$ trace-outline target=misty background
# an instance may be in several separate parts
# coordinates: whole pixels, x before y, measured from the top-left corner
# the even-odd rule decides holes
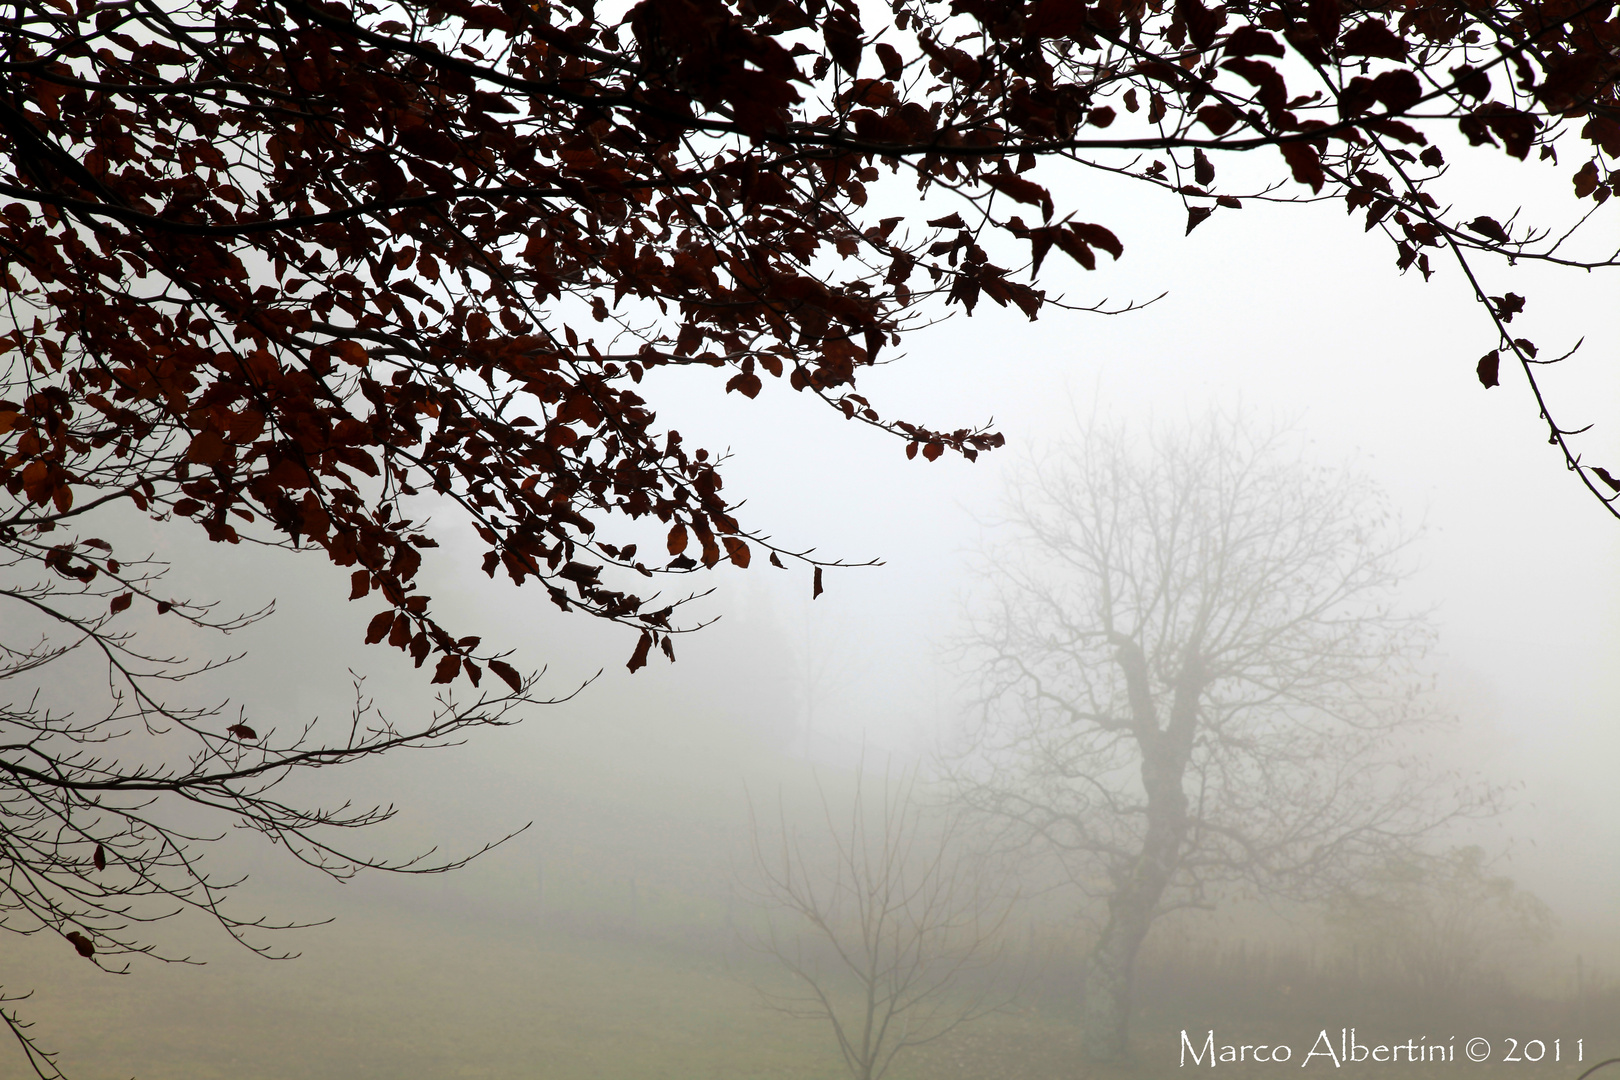
[[[53,939],[8,940],[15,988],[32,987],[35,1034],[79,1077],[836,1077],[844,1072],[826,1025],[764,1010],[755,986],[781,976],[738,941],[758,917],[738,887],[749,875],[749,803],[815,819],[814,776],[837,795],[860,759],[926,765],[963,722],[973,680],[951,649],[983,589],[980,553],[996,540],[1002,494],[1036,456],[1092,420],[1136,430],[1187,423],[1215,408],[1293,427],[1313,461],[1371,475],[1417,535],[1402,603],[1433,614],[1435,700],[1457,723],[1431,750],[1443,766],[1505,787],[1508,810],[1435,839],[1438,848],[1476,844],[1552,914],[1550,936],[1502,955],[1503,997],[1539,1038],[1585,1033],[1587,1062],[1620,1016],[1620,528],[1562,468],[1520,376],[1504,368],[1502,387],[1481,389],[1473,363],[1496,342],[1450,266],[1428,283],[1393,273],[1393,252],[1336,211],[1246,203],[1185,237],[1174,206],[1091,179],[1126,252],[1120,263],[1051,279],[1076,303],[1163,299],[1124,316],[1053,314],[1037,323],[991,306],[916,334],[862,389],[883,412],[947,429],[993,420],[1009,445],[974,462],[906,460],[901,445],[774,384],[750,402],[694,372],[656,371],[644,393],[691,445],[735,453],[723,472],[742,521],[787,545],[874,566],[827,572],[825,593],[812,602],[808,572],[720,565],[688,617],[715,620],[630,676],[631,634],[560,613],[541,593],[486,579],[446,513],[425,583],[447,625],[513,649],[518,668],[548,668],[542,688],[566,700],[455,748],[404,753],[302,779],[321,798],[398,804],[399,818],[350,845],[386,855],[435,847],[454,856],[533,824],[461,872],[427,879],[370,874],[340,888],[244,835],[210,849],[207,861],[253,875],[231,903],[277,921],[335,921],[275,938],[301,959],[266,963],[200,921],[179,920],[156,931],[208,964],[197,969],[143,962],[122,979],[95,972]],[[360,674],[365,695],[401,718],[429,707],[428,677],[393,652],[360,645],[371,606],[346,602],[346,575],[313,556],[208,544],[132,517],[117,542],[172,561],[171,591],[247,611],[275,599],[276,615],[227,639],[165,638],[194,656],[243,651],[245,658],[189,692],[244,703],[259,732],[316,717],[344,721]],[[1171,1068],[1178,1029],[1279,1032],[1300,1051],[1320,1027],[1385,1025],[1399,1039],[1431,1028],[1396,1023],[1372,1001],[1328,992],[1347,947],[1317,912],[1239,903],[1158,926],[1143,952],[1133,1033],[1142,1076]],[[1079,1075],[1067,964],[1080,963],[1079,899],[1056,889],[1018,916],[1018,947],[1054,958],[1012,1008],[896,1061],[895,1076]],[[1583,349],[1542,376],[1561,422],[1598,425],[1584,445],[1595,461],[1620,461],[1616,307],[1605,282],[1490,268],[1489,291],[1527,294],[1524,329],[1548,354]],[[1436,1034],[1503,1019],[1433,1001]]]

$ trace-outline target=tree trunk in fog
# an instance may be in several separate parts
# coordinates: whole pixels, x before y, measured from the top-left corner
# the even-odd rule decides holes
[[[1120,929],[1112,922],[1087,961],[1082,1010],[1083,1054],[1088,1060],[1101,1062],[1116,1061],[1124,1056],[1128,1042],[1128,1025],[1134,957],[1141,938]]]
[[[1082,1009],[1082,1052],[1089,1061],[1108,1062],[1120,1060],[1126,1054],[1133,969],[1136,956],[1156,912],[1155,907],[1169,875],[1157,873],[1154,869],[1143,875],[1138,888],[1127,888],[1110,900],[1108,921],[1087,962]]]
[[[1140,750],[1147,822],[1138,855],[1130,864],[1114,868],[1107,923],[1088,960],[1082,1009],[1083,1032],[1082,1051],[1088,1060],[1100,1062],[1118,1061],[1127,1052],[1132,976],[1136,955],[1159,910],[1160,901],[1178,866],[1187,832],[1187,799],[1183,785],[1197,723],[1198,700],[1203,688],[1203,664],[1190,648],[1175,683],[1168,725],[1161,728],[1148,689],[1147,661],[1138,642],[1121,635],[1115,639],[1115,657],[1123,672],[1131,701],[1131,733]]]

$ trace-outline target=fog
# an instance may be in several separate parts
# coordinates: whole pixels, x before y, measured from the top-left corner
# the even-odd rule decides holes
[[[714,620],[632,676],[628,632],[561,613],[538,592],[487,579],[448,512],[433,527],[443,547],[425,584],[447,624],[513,649],[520,668],[547,668],[541,691],[568,699],[444,749],[415,750],[290,781],[288,797],[398,804],[398,819],[346,843],[365,852],[464,854],[516,832],[461,871],[430,877],[366,874],[340,887],[244,833],[207,847],[211,864],[252,874],[230,901],[237,914],[328,925],[258,935],[300,959],[260,960],[200,917],[159,925],[152,936],[205,966],[165,965],[139,956],[122,978],[92,970],[52,937],[8,940],[7,990],[34,989],[21,1011],[74,1078],[835,1077],[850,1074],[829,1020],[770,1008],[794,978],[767,942],[801,932],[761,888],[756,839],[769,857],[785,823],[814,869],[847,819],[856,772],[866,770],[867,797],[912,769],[934,838],[949,788],[931,784],[975,715],[980,665],[963,640],[991,593],[985,573],[1008,536],[1006,493],[1081,429],[1184,431],[1214,411],[1288,428],[1306,460],[1363,474],[1388,494],[1411,541],[1399,606],[1431,615],[1435,644],[1422,663],[1442,725],[1402,747],[1438,774],[1500,791],[1501,812],[1442,825],[1421,842],[1437,858],[1477,845],[1483,869],[1396,886],[1383,913],[1234,882],[1155,922],[1137,956],[1127,1059],[1100,1066],[1081,1055],[1084,970],[1104,916],[1094,889],[1027,843],[1009,857],[983,822],[959,833],[1014,910],[988,931],[996,947],[942,990],[942,1000],[998,1006],[894,1057],[891,1077],[1163,1076],[1186,1065],[1183,1030],[1196,1048],[1289,1045],[1291,1063],[1221,1062],[1230,1076],[1337,1067],[1316,1041],[1348,1054],[1350,1028],[1363,1045],[1445,1044],[1451,1057],[1350,1062],[1345,1069],[1422,1077],[1456,1069],[1565,1076],[1620,1051],[1620,727],[1620,528],[1563,469],[1521,377],[1482,390],[1473,363],[1494,342],[1455,274],[1399,278],[1390,251],[1331,208],[1246,206],[1180,238],[1181,221],[1138,193],[1103,191],[1126,252],[1119,264],[1060,280],[1072,301],[1163,299],[1122,316],[1053,314],[1034,324],[989,305],[913,336],[864,391],[883,412],[947,429],[993,420],[1009,444],[975,462],[907,460],[899,444],[774,384],[751,402],[689,372],[651,375],[646,397],[689,444],[730,452],[725,489],[750,523],[785,545],[863,565],[827,572],[819,599],[805,570],[717,567],[687,621]],[[346,576],[315,556],[190,542],[172,529],[130,519],[118,541],[172,561],[172,590],[248,611],[274,599],[275,615],[222,641],[191,634],[170,648],[245,656],[195,689],[246,705],[259,731],[349,715],[354,673],[383,709],[404,719],[431,706],[428,681],[396,652],[360,645],[372,606],[346,602]],[[1611,288],[1514,270],[1528,335],[1554,354],[1586,338],[1577,357],[1544,375],[1564,424],[1598,423],[1587,451],[1620,461],[1620,380]],[[1466,953],[1466,977],[1436,988],[1408,961],[1426,946]],[[1468,931],[1444,940],[1405,917],[1448,905]],[[1501,1060],[1533,1039],[1544,1044],[1540,1066]],[[1491,1041],[1487,1063],[1463,1060],[1472,1038]]]

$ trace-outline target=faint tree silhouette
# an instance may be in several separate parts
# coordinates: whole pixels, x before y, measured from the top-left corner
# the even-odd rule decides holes
[[[993,593],[965,645],[982,674],[982,707],[953,766],[961,804],[998,822],[1005,843],[1048,852],[1107,910],[1088,961],[1083,1009],[1086,1053],[1097,1061],[1117,1059],[1126,1052],[1132,971],[1138,949],[1156,918],[1180,907],[1210,907],[1223,887],[1317,898],[1459,815],[1490,810],[1492,793],[1416,784],[1400,741],[1431,723],[1417,667],[1432,634],[1424,618],[1401,613],[1395,602],[1407,545],[1377,490],[1352,473],[1310,466],[1290,451],[1289,439],[1236,418],[1212,416],[1184,431],[1158,429],[1146,440],[1095,427],[1033,469],[1008,500],[1009,543],[994,551],[987,574]]]
[[[855,1080],[880,1080],[903,1051],[935,1040],[1007,1004],[1011,994],[990,977],[1005,953],[1002,930],[1016,900],[983,859],[964,844],[966,819],[958,809],[929,807],[920,801],[915,770],[894,775],[886,771],[873,791],[864,771],[858,771],[847,805],[830,797],[817,777],[822,820],[809,837],[791,824],[781,807],[773,836],[751,812],[754,879],[746,888],[765,912],[765,927],[749,943],[781,966],[791,978],[791,990],[755,984],[767,1006],[787,1015],[829,1023],[846,1066]]]
[[[1368,959],[1375,969],[1417,988],[1426,998],[1455,998],[1482,977],[1501,974],[1500,967],[1550,938],[1556,920],[1541,899],[1516,885],[1513,879],[1495,871],[1483,848],[1468,845],[1437,854],[1415,853],[1392,859],[1347,886],[1330,901],[1330,920]]]

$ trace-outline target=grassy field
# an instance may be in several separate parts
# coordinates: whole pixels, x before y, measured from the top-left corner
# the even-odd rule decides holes
[[[304,957],[277,964],[223,952],[202,969],[143,965],[127,978],[99,976],[57,941],[8,942],[8,966],[38,989],[35,1000],[23,1004],[44,1044],[63,1049],[63,1064],[76,1080],[387,1080],[832,1080],[844,1074],[826,1027],[761,1009],[750,980],[771,977],[771,971],[665,944],[373,909],[368,916],[300,934]],[[1179,1029],[1216,1030],[1217,1043],[1289,1043],[1294,1055],[1289,1065],[1222,1064],[1215,1069],[1232,1079],[1292,1075],[1320,1029],[1356,1024],[1357,1017],[1279,1017],[1264,1009],[1149,1011],[1137,1027],[1132,1064],[1107,1068],[1083,1066],[1076,1018],[1063,1000],[1048,1000],[989,1018],[900,1059],[893,1080],[1129,1080],[1187,1074],[1178,1063]],[[1442,1065],[1368,1064],[1338,1068],[1319,1056],[1307,1068],[1348,1077],[1575,1077],[1574,1038],[1585,1037],[1586,1065],[1620,1051],[1620,1039],[1605,1030],[1521,1030],[1519,1037],[1564,1038],[1563,1063],[1477,1064],[1460,1060],[1467,1037],[1502,1035],[1494,1021],[1484,1031],[1464,1017],[1408,1031],[1399,1022],[1360,1027],[1360,1041],[1457,1038],[1457,1060]],[[9,1060],[0,1075],[18,1075]]]
[[[533,833],[453,875],[401,881],[374,874],[343,888],[299,882],[271,852],[254,881],[287,891],[243,897],[239,909],[338,920],[272,942],[304,953],[295,962],[264,962],[233,946],[215,928],[175,927],[172,940],[207,957],[203,968],[140,963],[125,978],[99,974],[59,938],[3,939],[6,992],[37,991],[17,1007],[74,1080],[831,1080],[847,1075],[826,1024],[790,1019],[762,1008],[752,983],[781,976],[727,942],[726,924],[747,917],[726,886],[746,836],[745,793],[726,762],[689,738],[674,746],[652,729],[632,731],[610,755],[616,787],[607,787],[589,748],[509,755],[514,762],[545,761],[545,776],[488,768],[422,783],[424,790],[459,792],[461,800],[417,800],[420,833],[399,840],[402,851],[441,843],[464,851],[514,821],[538,821]],[[1300,981],[1268,970],[1235,988],[1217,966],[1192,979],[1186,966],[1157,969],[1136,1025],[1131,1063],[1105,1068],[1083,1065],[1076,1011],[1076,953],[1024,1004],[901,1057],[890,1080],[1148,1080],[1189,1074],[1179,1063],[1179,1031],[1216,1031],[1217,1043],[1291,1045],[1288,1065],[1220,1064],[1210,1071],[1232,1080],[1293,1075],[1320,1030],[1355,1026],[1362,1042],[1491,1038],[1500,1057],[1500,1037],[1563,1039],[1562,1063],[1475,1063],[1346,1065],[1313,1058],[1307,1071],[1349,1078],[1578,1077],[1581,1068],[1620,1050],[1620,996],[1581,1019],[1568,1009],[1512,1006],[1443,1015],[1422,1003],[1311,996]],[[805,783],[755,764],[762,804],[806,802]],[[21,1078],[21,1059],[0,1047],[0,1080]],[[1576,1038],[1585,1038],[1585,1064],[1569,1060]],[[547,915],[537,914],[542,875]],[[1620,1080],[1620,1066],[1594,1079]]]

